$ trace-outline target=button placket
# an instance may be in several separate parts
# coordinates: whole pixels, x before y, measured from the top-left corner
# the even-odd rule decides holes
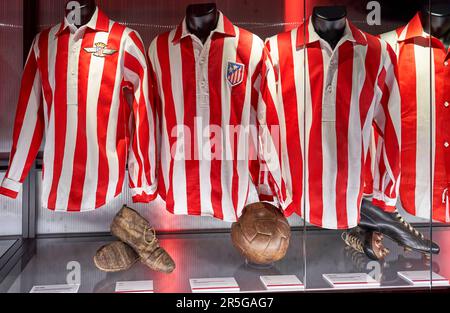
[[[204,109],[209,107],[209,94],[208,71],[208,64],[206,64],[206,57],[209,52],[210,43],[209,39],[204,45],[200,44],[201,43],[196,42],[195,55],[197,78],[196,76],[197,94],[198,103],[200,109]]]
[[[70,43],[68,61],[68,94],[69,104],[76,105],[78,96],[77,97],[78,87],[78,58],[81,48],[82,39],[78,37],[78,33],[70,35],[69,41]]]
[[[336,105],[335,101],[336,97],[336,88],[333,86],[336,86],[337,74],[337,55],[331,51],[327,51],[329,55],[328,67],[326,71],[326,78],[325,83],[326,83],[322,113],[322,122],[334,122],[336,119]]]

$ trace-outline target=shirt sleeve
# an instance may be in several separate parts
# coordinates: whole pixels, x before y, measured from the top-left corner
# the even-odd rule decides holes
[[[274,202],[278,201],[282,208],[285,209],[289,206],[291,199],[286,188],[285,181],[282,174],[280,149],[281,139],[276,98],[276,80],[275,73],[271,59],[268,50],[264,48],[262,54],[260,65],[259,77],[255,81],[254,87],[258,92],[258,99],[255,111],[256,115],[256,123],[258,131],[257,149],[258,165],[253,167],[254,172],[256,167],[259,171],[257,184],[260,201],[269,201]]]
[[[400,127],[401,123],[401,101],[398,80],[398,71],[396,58],[394,52],[391,47],[387,45],[387,55],[385,59],[384,65],[378,80],[378,87],[382,93],[381,100],[375,110],[374,126],[379,136],[376,158],[376,165],[374,169],[373,203],[384,210],[391,212],[395,210],[398,194],[400,178],[400,149],[401,131]]]
[[[152,100],[152,92],[148,62],[143,43],[141,38],[136,32],[132,31],[129,36],[125,49],[124,62],[124,76],[126,81],[131,84],[134,94],[132,108],[133,115],[132,136],[128,159],[129,185],[132,192],[133,202],[147,203],[153,201],[157,196],[157,163],[156,120],[156,111]]]
[[[36,52],[35,39],[27,59],[22,79],[19,99],[17,107],[14,125],[12,147],[8,169],[4,179],[0,186],[0,194],[11,198],[16,199],[36,157],[42,143],[45,123],[43,109],[41,78],[38,69],[38,65]]]

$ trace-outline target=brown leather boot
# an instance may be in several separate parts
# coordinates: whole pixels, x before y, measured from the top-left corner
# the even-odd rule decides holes
[[[138,213],[134,210],[125,206],[124,206],[114,219],[111,226],[111,231],[113,235],[129,245],[134,249],[141,259],[141,262],[153,270],[166,273],[172,273],[175,268],[175,263],[168,253],[162,248],[159,245],[154,229],[150,227],[149,223]]]
[[[97,268],[102,271],[111,273],[125,271],[131,268],[139,259],[139,257],[135,251],[128,245],[122,242],[118,241],[102,247],[98,250],[94,258],[94,262]]]

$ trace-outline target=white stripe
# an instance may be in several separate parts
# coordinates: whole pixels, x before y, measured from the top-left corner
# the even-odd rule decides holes
[[[212,145],[209,139],[211,130],[210,119],[211,117],[210,106],[196,101],[197,115],[200,117],[201,125],[197,125],[197,141],[199,144],[198,151],[199,159],[199,166],[200,196],[201,214],[203,216],[214,216],[214,211],[211,200],[211,192],[212,188],[211,183],[211,161],[212,155],[211,151]],[[200,79],[204,80],[208,85],[208,92],[210,81],[208,76],[209,74],[208,70],[203,71],[199,62],[196,62],[196,82]],[[202,93],[199,82],[196,85],[196,100],[201,99]],[[204,64],[209,64],[209,53],[205,53],[201,56],[204,58]],[[211,44],[211,40],[208,40],[207,45]]]
[[[429,48],[415,43],[414,49],[416,64],[416,79],[417,119],[417,135],[416,158],[416,189],[415,193],[416,197],[415,201],[416,207],[416,216],[430,219],[429,207],[431,206],[430,199],[431,186],[430,175],[431,168],[430,165],[430,149],[432,148],[430,140],[430,124],[431,120],[430,113],[430,98],[431,96],[429,84],[424,83],[423,80],[430,77],[430,52]]]
[[[355,208],[359,207],[358,198],[361,187],[361,176],[363,163],[361,164],[363,150],[361,152],[362,146],[358,143],[364,142],[368,143],[370,139],[370,133],[367,134],[363,141],[361,130],[362,132],[360,105],[360,98],[365,96],[361,94],[362,88],[356,88],[364,85],[366,76],[365,67],[367,46],[359,45],[354,45],[354,59],[352,79],[352,93],[349,111],[348,126],[348,173],[346,205],[347,213],[347,224],[349,228],[357,227],[359,216]]]
[[[327,76],[329,65],[328,63],[331,59],[325,47],[322,48],[324,70],[324,86],[323,95],[322,120],[325,119],[322,123],[323,173],[322,179],[323,183],[323,228],[337,229],[336,195],[337,163],[337,139],[335,118],[336,116],[336,98],[336,89],[333,93],[334,98],[332,99],[329,95],[330,102],[327,106],[327,100],[325,97],[327,93]],[[337,84],[337,75],[334,75],[332,79],[333,88],[336,88]],[[339,60],[338,52],[339,53],[337,46],[334,53],[336,60]],[[322,39],[320,44],[323,45]],[[334,122],[332,121],[334,116]]]
[[[436,115],[436,75],[432,75],[431,73],[436,73],[434,49],[429,49],[431,60],[434,60],[431,63],[431,72],[430,71],[431,82],[431,115],[430,119],[431,125],[431,134],[433,139],[431,143],[431,154],[432,152],[431,159],[432,161],[430,165],[432,175],[430,184],[432,192],[439,186],[435,186],[436,164],[435,165],[436,157],[436,126],[437,122]],[[433,205],[425,209],[429,211],[431,207],[435,208],[435,204],[431,204]],[[428,219],[432,218],[431,217],[431,212],[428,213]],[[425,84],[428,86],[430,84]]]

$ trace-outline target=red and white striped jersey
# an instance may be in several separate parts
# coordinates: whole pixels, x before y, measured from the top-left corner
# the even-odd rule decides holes
[[[407,25],[391,32],[381,35],[393,48],[398,58],[400,92],[401,94],[401,127],[402,131],[401,148],[401,178],[399,194],[402,206],[407,212],[422,218],[430,219],[431,215],[433,219],[443,222],[450,222],[448,190],[450,186],[450,51],[436,38],[431,37],[424,31],[419,12]],[[375,185],[379,184],[379,178],[385,172],[381,171],[381,175],[375,171]],[[383,169],[384,161],[377,156],[377,161],[382,164],[375,169]],[[380,139],[378,151],[382,151],[382,139]],[[431,76],[431,85],[429,82]]]
[[[104,205],[121,193],[128,159],[130,183],[135,201],[147,201],[156,194],[155,165],[155,114],[149,102],[149,73],[144,45],[136,32],[110,20],[98,7],[90,22],[79,29],[65,21],[38,34],[31,49],[25,68],[15,122],[13,144],[8,171],[0,189],[1,194],[15,198],[33,163],[45,133],[42,203],[43,207],[58,211],[89,211]],[[130,90],[134,95],[132,108],[127,104],[124,90]]]
[[[286,180],[287,190],[291,192],[293,199],[292,205],[287,209],[286,214],[298,213],[309,223],[323,228],[336,229],[348,229],[358,225],[360,217],[359,211],[363,194],[366,159],[371,140],[371,128],[374,123],[385,139],[385,158],[390,169],[381,189],[375,191],[375,202],[381,206],[394,206],[396,202],[396,192],[399,174],[400,102],[395,56],[392,50],[386,43],[375,37],[363,32],[348,22],[344,35],[334,50],[318,35],[309,19],[305,25],[291,31],[277,35],[267,40],[267,44],[278,75],[278,96],[281,108],[279,116],[281,128],[282,168]]]
[[[261,163],[270,170],[271,187],[279,197],[282,206],[288,198],[284,192],[278,155],[271,159],[271,152],[276,153],[275,141],[269,136],[263,136],[257,131],[257,141],[251,141],[254,128],[269,130],[266,125],[278,125],[275,103],[276,83],[273,68],[262,40],[255,35],[233,25],[221,12],[218,24],[204,44],[194,35],[188,31],[185,19],[176,29],[160,35],[150,44],[149,57],[155,83],[155,92],[159,97],[161,156],[159,184],[159,193],[165,201],[167,210],[178,215],[208,216],[231,222],[236,221],[247,203],[249,192],[254,186],[251,178],[258,180],[259,172],[255,175],[250,164]]]

